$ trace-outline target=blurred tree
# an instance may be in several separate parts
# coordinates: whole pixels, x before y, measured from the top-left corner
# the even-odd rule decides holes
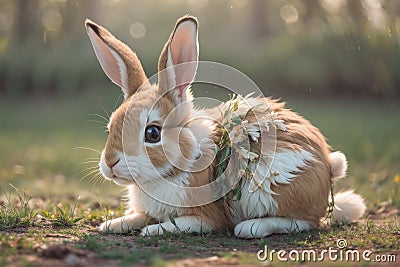
[[[204,58],[228,64],[242,69],[264,87],[275,88],[289,92],[302,92],[308,88],[317,88],[321,93],[332,92],[340,94],[367,94],[392,96],[396,90],[400,93],[400,60],[400,0],[226,0],[222,1],[200,0],[181,1],[175,0],[0,0],[0,93],[6,94],[15,93],[78,92],[78,88],[85,90],[107,79],[98,69],[98,64],[93,57],[83,25],[84,19],[88,17],[105,26],[138,51],[145,68],[153,73],[158,54],[176,18],[187,13],[199,17],[201,25],[202,54]],[[132,25],[138,23],[144,30],[144,38],[136,37]]]
[[[355,27],[356,32],[361,33],[362,33],[366,30],[365,29],[368,24],[368,17],[365,11],[363,4],[364,0],[347,0],[346,5],[347,12],[349,16]]]
[[[96,0],[86,0],[82,2],[83,9],[85,16],[86,16],[95,20],[96,19],[102,15],[100,11],[100,7],[102,6],[97,3],[100,1]]]
[[[397,39],[398,44],[400,45],[400,5],[398,1],[386,0],[384,0],[383,4],[383,8],[387,14],[387,18],[389,22],[391,32],[394,33]]]
[[[307,24],[313,20],[313,18],[318,17],[323,18],[326,13],[321,5],[320,0],[303,0],[302,2],[305,7],[305,11],[302,17],[305,23]]]
[[[66,4],[62,11],[63,18],[64,22],[63,27],[64,34],[68,37],[76,37],[80,38],[83,29],[83,25],[85,18],[88,18],[96,21],[101,15],[100,9],[102,5],[99,5],[99,1],[95,0],[87,0],[83,1],[75,0],[69,0]]]
[[[267,11],[268,9],[269,11],[269,1],[251,1],[251,19],[250,21],[252,25],[253,32],[255,37],[262,37],[269,34],[270,33],[268,27],[266,19]]]
[[[16,3],[16,31],[17,39],[19,43],[24,43],[31,34],[37,30],[37,18],[38,0],[28,0],[30,1],[22,0],[17,0]]]

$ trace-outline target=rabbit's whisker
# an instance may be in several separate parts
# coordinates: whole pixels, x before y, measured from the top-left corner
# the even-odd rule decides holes
[[[103,106],[99,105],[100,107],[105,113],[107,117],[110,117],[110,114],[109,113]],[[108,119],[105,120],[108,122]]]
[[[99,150],[87,147],[76,147],[73,149],[83,149],[91,151],[96,152],[99,154],[101,154],[101,150],[100,152]]]
[[[84,161],[78,164],[80,165],[93,163],[97,163],[100,161],[98,160],[87,160],[89,161]]]
[[[86,122],[90,123],[94,122],[92,123],[98,123],[102,125],[102,127],[106,127],[107,125],[107,123],[102,121],[96,120],[90,120]]]
[[[95,174],[91,179],[89,184],[89,188],[91,189],[95,187],[99,182],[101,186],[102,181],[101,181],[102,176],[99,172],[98,174]],[[103,180],[105,180],[104,178]]]
[[[110,122],[108,121],[110,120],[106,118],[106,117],[99,114],[89,114],[90,116],[94,116],[100,118],[101,119],[106,123]],[[108,117],[108,114],[107,115]]]
[[[85,178],[93,174],[98,173],[98,172],[97,168],[96,170],[94,170],[90,172],[81,178],[80,181],[84,180]]]
[[[96,166],[92,167],[90,167],[83,170],[78,173],[81,174],[82,174],[88,171],[98,170],[97,169],[99,168]]]

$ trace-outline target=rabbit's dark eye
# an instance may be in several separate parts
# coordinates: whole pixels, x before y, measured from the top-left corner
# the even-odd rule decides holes
[[[156,143],[160,141],[161,137],[161,129],[159,126],[151,125],[149,126],[147,126],[145,130],[145,142],[150,143]]]

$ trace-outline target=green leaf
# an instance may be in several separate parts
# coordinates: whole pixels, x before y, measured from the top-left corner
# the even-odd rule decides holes
[[[242,121],[243,120],[239,117],[236,117],[232,119],[232,124],[235,126],[241,123]]]
[[[233,195],[233,199],[236,200],[240,200],[241,198],[242,193],[241,193],[242,191],[240,186],[236,187],[236,188],[232,190]]]
[[[56,210],[63,216],[65,216],[65,211],[60,208],[61,207],[55,206]]]
[[[72,219],[74,220],[71,222],[76,223],[79,221],[84,219],[82,217],[78,217],[74,219]]]
[[[233,111],[237,111],[239,106],[238,100],[236,100],[233,107]]]
[[[171,216],[169,216],[169,219],[172,224],[176,227],[177,227],[177,225],[175,219]]]
[[[221,158],[216,166],[220,166],[223,163],[228,159],[230,158],[230,153],[231,149],[230,148],[226,148],[223,152],[222,156],[221,154],[222,158],[222,160]]]

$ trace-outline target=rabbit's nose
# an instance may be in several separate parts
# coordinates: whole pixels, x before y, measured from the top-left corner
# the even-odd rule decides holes
[[[119,158],[116,162],[109,164],[108,162],[107,164],[111,170],[120,160]]]

